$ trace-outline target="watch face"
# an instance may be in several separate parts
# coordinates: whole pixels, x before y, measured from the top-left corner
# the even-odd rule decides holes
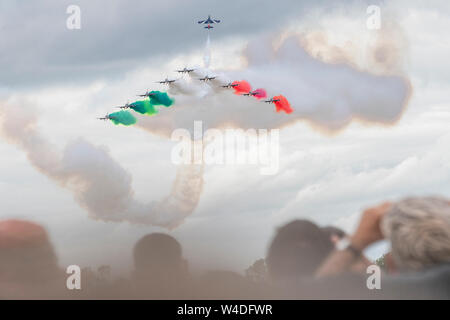
[[[345,250],[350,244],[350,242],[348,238],[346,237],[342,239],[336,243],[336,249],[339,250]]]

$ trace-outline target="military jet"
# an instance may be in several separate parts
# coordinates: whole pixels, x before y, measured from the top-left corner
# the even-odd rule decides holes
[[[217,77],[216,76],[212,77],[207,75],[208,76],[202,77],[204,78],[199,78],[198,80],[206,82],[212,80],[213,80]]]
[[[133,104],[130,104],[128,101],[125,105],[121,106],[117,106],[116,108],[125,109],[132,108],[133,106]],[[139,96],[143,96],[145,95],[141,95]]]
[[[176,81],[176,79],[173,79],[169,80],[166,76],[166,79],[161,81],[157,81],[156,83],[165,84],[170,84]]]
[[[149,91],[147,91],[143,94],[138,95],[136,96],[143,97],[149,97],[154,95],[156,94]]]
[[[238,86],[238,84],[236,84],[228,83],[227,85],[223,85],[220,87],[225,88],[233,88]]]
[[[258,94],[258,92],[252,91],[247,93],[241,94],[244,96],[254,96]]]
[[[274,103],[280,101],[280,99],[276,99],[272,98],[270,100],[266,100],[263,102],[270,103]]]
[[[104,117],[96,118],[99,120],[108,121],[106,120],[110,120],[113,118],[109,115],[107,113]]]
[[[207,19],[198,21],[198,24],[203,24],[207,25],[203,28],[211,29],[213,28],[212,24],[220,23],[221,21],[222,20],[212,19],[210,14]]]
[[[189,69],[185,67],[186,68],[184,68],[180,70],[176,70],[176,72],[180,73],[184,73],[189,74],[189,73],[194,71],[196,69]]]

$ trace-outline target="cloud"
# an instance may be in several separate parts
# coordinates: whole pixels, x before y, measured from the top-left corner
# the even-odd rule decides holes
[[[439,194],[446,195],[450,194],[447,182],[450,178],[450,152],[445,147],[450,141],[450,134],[443,135],[425,151],[403,150],[402,154],[408,155],[396,160],[395,149],[391,152],[386,147],[382,149],[384,154],[390,163],[378,163],[371,161],[370,165],[358,167],[358,165],[368,161],[364,157],[375,158],[378,148],[372,143],[372,150],[367,150],[362,146],[357,145],[350,149],[354,159],[349,159],[346,152],[333,153],[334,162],[328,161],[328,169],[316,181],[305,183],[299,182],[299,186],[291,200],[278,210],[275,215],[277,220],[284,220],[301,213],[307,217],[316,219],[320,221],[339,220],[379,201],[394,200],[410,195]],[[307,168],[311,165],[301,161]]]

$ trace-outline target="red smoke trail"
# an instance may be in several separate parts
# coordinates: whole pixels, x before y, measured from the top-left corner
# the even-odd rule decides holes
[[[245,93],[247,93],[251,91],[251,86],[247,81],[243,80],[241,81],[235,81],[231,84],[234,85],[238,85],[233,87],[235,91],[234,93],[238,95]]]
[[[267,96],[266,90],[261,88],[260,88],[253,90],[253,96],[258,99],[266,98]]]
[[[280,101],[275,101],[274,103],[276,107],[276,111],[279,112],[282,110],[288,114],[292,113],[293,111],[288,100],[282,95],[277,96],[273,97],[274,100],[278,100]]]

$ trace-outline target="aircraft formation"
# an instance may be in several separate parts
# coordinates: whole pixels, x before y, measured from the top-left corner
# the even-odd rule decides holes
[[[168,96],[167,92],[155,91],[151,91],[147,90],[146,93],[136,95],[145,99],[130,103],[128,102],[121,106],[116,106],[121,110],[96,119],[105,121],[110,120],[115,124],[130,125],[136,123],[136,118],[126,109],[129,109],[141,114],[150,115],[154,115],[158,113],[158,106],[170,107],[174,103],[174,99]],[[267,98],[266,90],[262,88],[252,89],[251,85],[245,80],[230,82],[224,85],[223,82],[219,85],[221,88],[234,90],[234,94],[256,98],[257,100]],[[289,102],[283,95],[278,95],[262,102],[274,104],[276,112],[284,111],[287,115],[293,112]],[[204,28],[209,30],[213,28],[213,25],[221,22],[221,20],[211,18],[210,14],[206,19],[198,21],[198,24],[204,25]],[[195,79],[203,82],[210,82],[213,86],[218,76],[208,74],[200,78]],[[167,76],[164,80],[156,81],[156,83],[170,86],[180,79],[170,79]],[[185,67],[174,71],[178,73],[190,75],[197,69]]]

